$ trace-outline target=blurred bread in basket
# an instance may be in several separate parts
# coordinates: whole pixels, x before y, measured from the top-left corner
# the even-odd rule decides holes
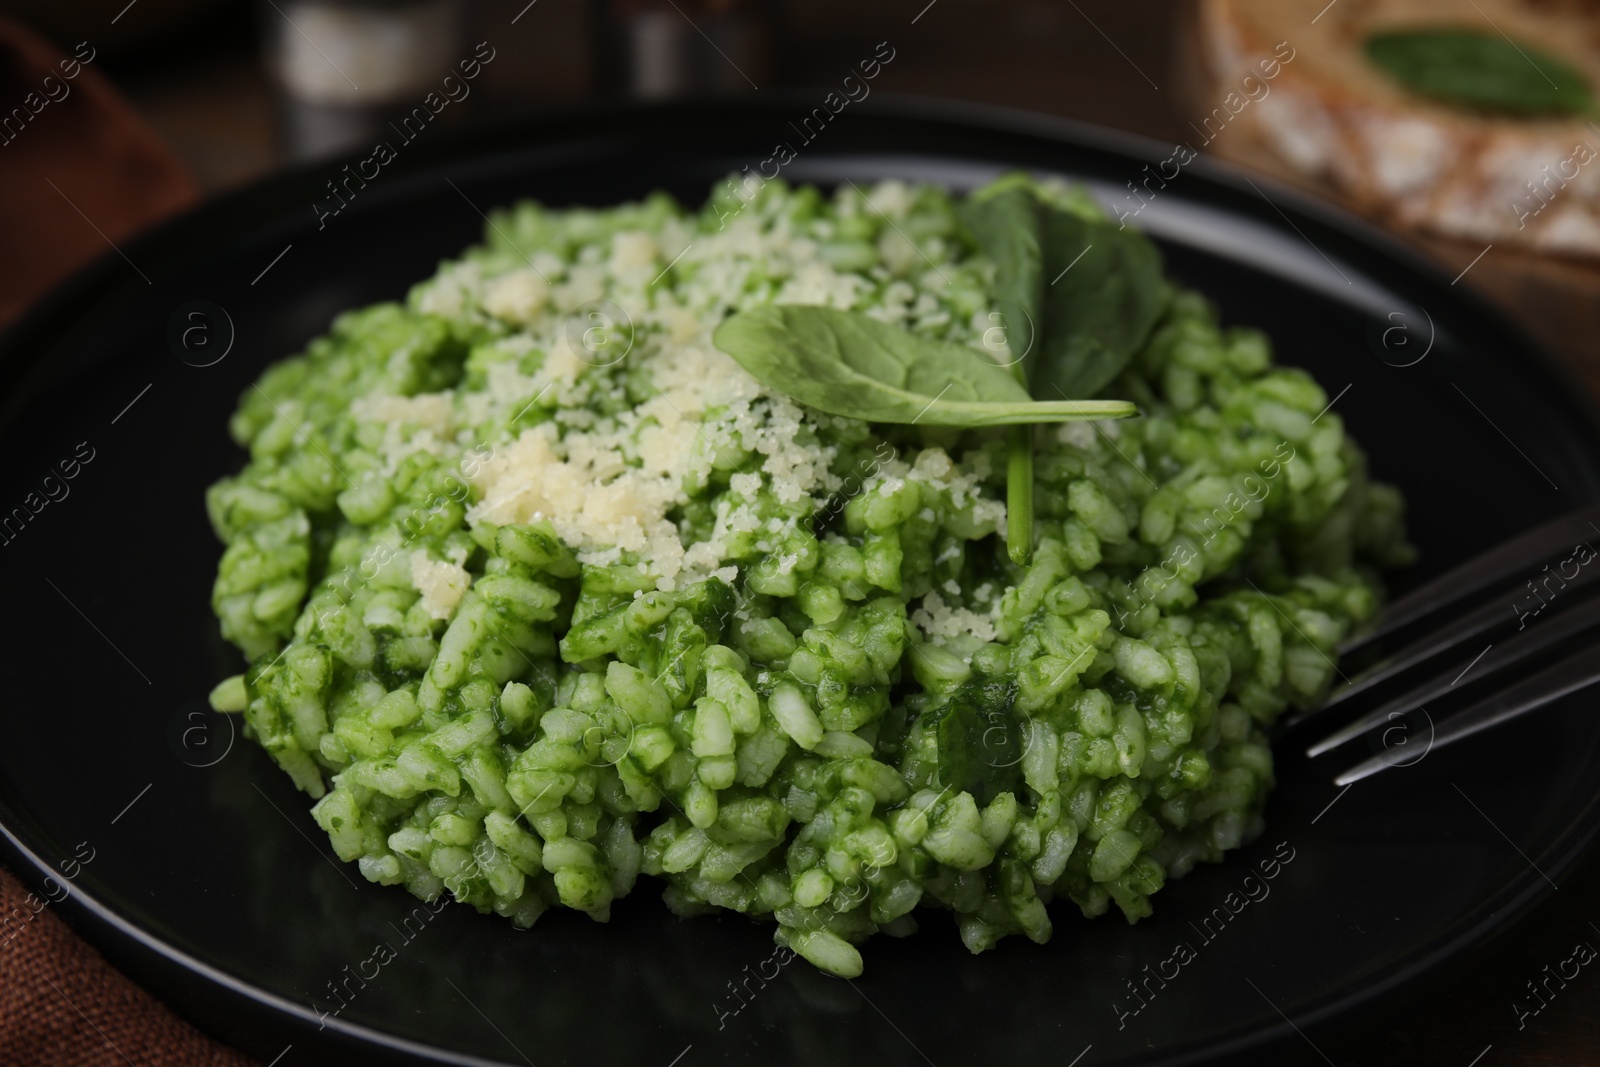
[[[1263,148],[1286,171],[1331,185],[1358,209],[1398,226],[1467,241],[1600,262],[1600,133],[1592,88],[1600,85],[1600,0],[1337,0],[1325,7],[1306,0],[1198,0],[1195,41],[1205,83],[1214,97],[1195,96],[1194,126],[1201,139],[1232,141],[1225,154],[1259,164]],[[1265,83],[1262,63],[1270,59],[1275,76]]]

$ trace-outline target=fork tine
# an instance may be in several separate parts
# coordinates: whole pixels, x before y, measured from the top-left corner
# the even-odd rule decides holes
[[[1448,745],[1506,721],[1519,717],[1600,681],[1600,656],[1592,649],[1581,651],[1513,686],[1471,706],[1434,729],[1432,738],[1425,753]],[[1335,785],[1346,786],[1395,765],[1378,755],[1354,766],[1335,778]]]
[[[1393,700],[1388,701],[1307,748],[1308,757],[1315,757],[1340,746],[1395,716],[1408,712],[1446,694],[1460,681],[1463,674],[1482,659],[1482,665],[1475,673],[1469,687],[1553,647],[1570,637],[1600,624],[1600,596],[1584,601],[1537,628],[1523,632],[1501,643],[1492,657],[1485,657],[1486,649],[1471,660],[1458,660],[1445,670]]]
[[[1321,707],[1294,720],[1290,725],[1298,725],[1456,646],[1515,618],[1514,610],[1508,614],[1506,602],[1490,600],[1368,668],[1331,693]],[[1582,588],[1600,579],[1600,566],[1586,567],[1568,581],[1562,592]]]
[[[1525,572],[1530,563],[1545,562],[1551,555],[1600,532],[1600,504],[1594,504],[1544,524],[1516,537],[1438,577],[1391,603],[1382,614],[1374,627],[1350,638],[1340,648],[1341,653],[1348,653],[1426,616],[1500,583],[1506,582]]]

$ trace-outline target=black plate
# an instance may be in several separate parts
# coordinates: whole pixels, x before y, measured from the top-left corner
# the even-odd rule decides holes
[[[817,103],[806,95],[770,103],[595,112],[450,141],[427,132],[318,226],[337,164],[298,172],[212,204],[111,255],[61,289],[6,338],[0,356],[5,509],[57,495],[3,545],[5,711],[0,721],[0,820],[13,864],[36,883],[48,872],[62,913],[110,956],[205,1028],[286,1065],[359,1045],[370,1054],[539,1063],[947,1063],[1030,1058],[1053,1063],[1193,1063],[1263,1050],[1321,1063],[1287,1019],[1320,1045],[1506,928],[1575,860],[1596,828],[1600,727],[1583,698],[1339,793],[1322,767],[1283,752],[1266,835],[1222,865],[1205,867],[1161,892],[1154,918],[1133,927],[1055,907],[1056,939],[1043,948],[1017,938],[974,958],[938,914],[913,939],[872,941],[864,978],[849,984],[794,965],[773,976],[770,928],[730,917],[677,921],[646,883],[601,927],[574,913],[550,913],[528,934],[458,906],[437,914],[335,862],[290,782],[201,702],[212,683],[240,667],[206,607],[218,549],[203,515],[203,488],[242,462],[224,433],[235,399],[268,361],[296,351],[341,309],[401,294],[480,235],[480,209],[526,197],[602,205],[662,187],[693,203],[728,171],[760,170],[779,141],[798,151],[783,176],[828,183],[896,176],[968,186],[1006,168],[1033,167],[1079,177],[1116,202],[1169,147],[1009,113],[879,102],[854,106],[807,144],[790,121]],[[1425,575],[1532,523],[1600,496],[1600,433],[1582,395],[1481,304],[1357,222],[1199,160],[1157,193],[1135,220],[1162,240],[1172,272],[1217,300],[1227,321],[1268,329],[1283,360],[1314,372],[1383,476],[1406,490]],[[92,457],[69,482],[43,478],[77,450]],[[380,969],[373,950],[383,941],[398,955]],[[1393,757],[1414,760],[1423,737]]]

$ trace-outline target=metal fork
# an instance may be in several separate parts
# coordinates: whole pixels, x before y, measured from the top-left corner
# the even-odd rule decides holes
[[[1308,747],[1307,756],[1319,757],[1381,726],[1424,711],[1430,702],[1472,689],[1482,694],[1472,703],[1434,726],[1428,752],[1524,715],[1600,680],[1600,556],[1589,542],[1600,543],[1600,504],[1595,504],[1530,530],[1446,573],[1390,604],[1372,627],[1341,644],[1342,657],[1377,645],[1386,655],[1335,689],[1321,706],[1289,719],[1288,730],[1349,710],[1358,696],[1377,698],[1411,678],[1413,683]],[[1347,785],[1401,763],[1381,753],[1337,775],[1336,784]],[[1549,664],[1564,645],[1569,654]],[[1479,652],[1478,638],[1489,641]]]

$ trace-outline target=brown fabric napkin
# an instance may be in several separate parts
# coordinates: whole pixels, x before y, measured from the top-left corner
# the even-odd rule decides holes
[[[0,868],[0,1067],[245,1067],[252,1061],[206,1037],[112,967],[68,928],[43,896],[29,893],[10,872]]]
[[[191,178],[96,68],[98,54],[86,43],[67,55],[8,20],[0,19],[0,326],[6,323],[69,273],[159,219],[191,204],[199,195]],[[206,1037],[125,977],[69,929],[44,898],[28,892],[14,875],[0,867],[0,1067],[242,1067],[251,1061]]]

